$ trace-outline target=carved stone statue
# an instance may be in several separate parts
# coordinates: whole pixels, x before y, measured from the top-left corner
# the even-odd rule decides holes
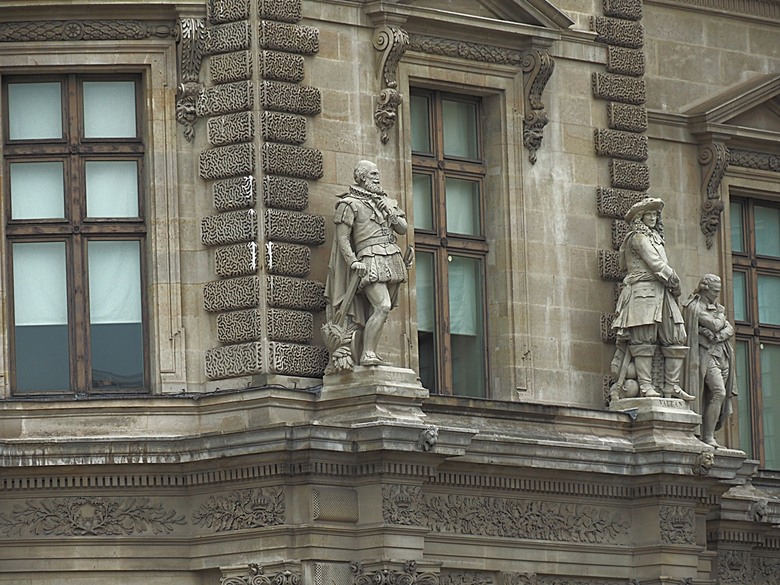
[[[701,279],[697,287],[683,305],[683,310],[690,349],[685,371],[686,387],[698,397],[694,405],[694,410],[702,416],[701,440],[714,447],[719,447],[714,438],[714,433],[721,428],[726,419],[733,413],[732,397],[736,395],[734,363],[734,353],[731,343],[735,333],[733,326],[727,320],[724,307],[716,302],[722,286],[720,277],[714,274],[706,274]]]
[[[693,401],[695,397],[684,391],[679,382],[688,350],[684,322],[677,300],[681,293],[679,276],[667,261],[661,215],[664,204],[661,199],[648,197],[633,205],[626,214],[625,219],[630,228],[620,248],[620,266],[627,271],[617,303],[617,314],[612,326],[616,331],[617,347],[611,370],[618,380],[611,392],[612,398],[630,396],[680,398],[687,401]],[[654,358],[658,347],[663,358],[663,383],[660,393],[653,382]],[[626,382],[635,378],[633,385]]]
[[[396,234],[406,234],[407,224],[404,211],[381,189],[379,169],[373,162],[363,160],[357,163],[354,173],[354,183],[345,194],[338,195],[334,219],[336,230],[330,261],[325,293],[327,301],[327,322],[323,327],[325,342],[331,354],[328,372],[352,369],[357,361],[362,366],[374,366],[384,363],[376,352],[381,332],[391,309],[396,303],[399,285],[407,280],[407,270],[411,260],[411,252],[404,258],[396,242]]]

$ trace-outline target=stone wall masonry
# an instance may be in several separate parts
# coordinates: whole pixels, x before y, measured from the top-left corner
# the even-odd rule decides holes
[[[306,144],[308,117],[318,115],[322,109],[320,89],[299,84],[304,80],[304,56],[315,56],[319,50],[319,29],[299,24],[302,17],[302,0],[213,0],[208,3],[208,21],[205,43],[212,85],[203,89],[196,102],[196,115],[205,119],[209,147],[200,154],[200,176],[210,184],[216,214],[202,219],[201,239],[204,246],[214,247],[215,280],[204,285],[204,310],[216,313],[217,340],[222,344],[206,353],[206,376],[212,380],[259,374],[274,374],[322,377],[328,356],[323,347],[312,346],[314,314],[324,309],[324,284],[306,279],[311,267],[311,248],[325,242],[325,218],[308,213],[308,181],[323,177],[323,152]]]

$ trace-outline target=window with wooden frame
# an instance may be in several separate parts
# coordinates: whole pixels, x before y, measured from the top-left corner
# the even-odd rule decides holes
[[[740,447],[751,456],[760,460],[763,468],[780,470],[780,203],[746,196],[732,196],[730,206],[734,315],[736,334],[736,365],[739,394],[739,425]]]
[[[484,181],[486,172],[481,133],[482,105],[479,98],[462,95],[416,89],[411,92],[410,104],[412,135],[412,153],[418,337],[420,376],[424,386],[435,393],[479,397],[487,396],[486,308],[485,295],[485,259],[488,252],[484,223]]]
[[[4,77],[3,84],[5,222],[9,297],[8,310],[11,387],[14,395],[49,394],[77,394],[146,391],[149,387],[145,294],[145,245],[147,230],[145,221],[143,183],[144,146],[141,77],[137,75],[98,76],[68,75]]]

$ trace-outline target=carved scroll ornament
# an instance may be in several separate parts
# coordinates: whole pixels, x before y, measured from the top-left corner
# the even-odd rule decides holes
[[[404,564],[402,571],[384,568],[371,572],[365,572],[362,563],[354,561],[350,563],[350,568],[353,574],[353,585],[440,585],[440,580],[439,575],[433,573],[423,572],[418,572],[415,561],[410,560]]]
[[[274,574],[266,574],[263,567],[255,563],[252,563],[248,565],[249,570],[249,574],[244,576],[237,576],[225,577],[220,580],[220,585],[300,585],[301,581],[301,575],[287,570],[278,572]]]
[[[534,165],[537,159],[536,152],[540,148],[543,137],[543,130],[549,121],[549,117],[542,101],[542,93],[554,70],[554,60],[548,53],[538,50],[529,50],[523,54],[521,66],[524,74],[524,85],[525,113],[523,125],[523,143],[529,151],[529,161]]]
[[[409,45],[409,36],[403,29],[392,26],[383,26],[376,29],[373,39],[373,45],[376,50],[382,52],[380,64],[380,76],[382,88],[378,96],[374,116],[375,121],[381,132],[381,140],[384,145],[389,141],[388,131],[394,126],[399,107],[403,100],[403,96],[398,92],[397,73],[398,63],[406,51]]]
[[[720,185],[729,163],[728,156],[728,150],[723,142],[713,142],[700,146],[698,159],[702,169],[702,183],[703,199],[700,220],[700,227],[706,238],[707,249],[711,247],[721,221],[721,214],[725,206],[720,195]]]
[[[194,131],[193,126],[197,116],[196,105],[198,97],[203,89],[203,85],[200,81],[200,69],[205,50],[206,36],[204,20],[195,18],[183,18],[178,21],[176,35],[179,52],[179,69],[180,81],[177,93],[176,113],[177,121],[184,126],[184,136],[191,143],[194,139]]]

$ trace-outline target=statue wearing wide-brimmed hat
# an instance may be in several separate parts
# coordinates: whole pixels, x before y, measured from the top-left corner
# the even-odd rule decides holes
[[[620,247],[621,268],[627,271],[617,303],[617,313],[613,325],[617,339],[617,350],[612,363],[613,373],[618,379],[614,394],[677,398],[689,401],[695,399],[680,386],[682,367],[688,351],[684,321],[677,300],[681,293],[679,276],[668,262],[665,250],[661,214],[664,204],[661,199],[648,197],[631,206],[624,218],[631,228]],[[657,389],[653,383],[653,359],[659,347],[665,367],[663,385]],[[633,385],[634,392],[624,390]]]

